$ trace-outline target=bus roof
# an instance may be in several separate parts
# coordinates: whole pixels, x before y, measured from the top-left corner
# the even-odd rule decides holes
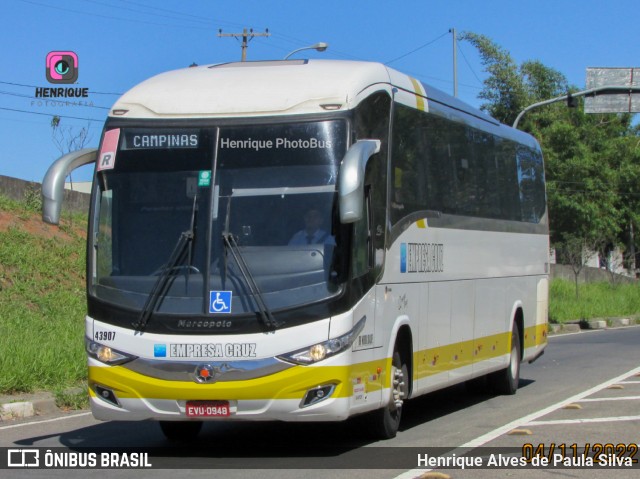
[[[286,61],[272,61],[242,62],[192,67],[160,74],[140,83],[122,96],[111,110],[129,110],[125,117],[146,118],[186,118],[253,116],[316,113],[326,111],[320,105],[338,105],[347,110],[347,104],[364,86],[373,83],[389,83],[389,75],[382,64],[359,62],[301,60]]]
[[[362,97],[378,89],[397,89],[396,100],[416,107],[416,100],[425,109],[466,113],[492,130],[501,124],[485,113],[437,89],[424,84],[409,76],[379,63],[359,61],[321,60],[277,60],[270,61],[238,62],[191,67],[159,74],[138,84],[118,99],[110,112],[111,117],[146,119],[186,119],[250,117],[322,113],[328,110],[346,110],[355,107]],[[520,133],[502,131],[503,135],[514,136],[527,142]]]

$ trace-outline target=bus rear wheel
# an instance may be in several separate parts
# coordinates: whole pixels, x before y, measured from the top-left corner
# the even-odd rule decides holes
[[[203,423],[200,421],[160,421],[159,425],[163,433],[167,439],[173,442],[183,442],[195,439],[198,435],[202,427]]]
[[[507,368],[496,372],[489,375],[489,381],[490,385],[494,391],[500,394],[509,395],[515,394],[518,388],[521,357],[521,350],[520,337],[518,329],[515,324],[511,336],[511,346],[509,364]]]
[[[392,359],[391,376],[391,396],[388,404],[383,408],[373,412],[373,417],[371,423],[372,431],[376,438],[383,439],[390,439],[396,436],[401,421],[403,402],[408,396],[408,385],[409,377],[407,365],[398,351],[395,351]]]

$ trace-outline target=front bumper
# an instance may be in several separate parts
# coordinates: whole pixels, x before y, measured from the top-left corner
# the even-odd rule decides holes
[[[186,402],[192,400],[228,401],[231,415],[223,418],[197,418],[205,420],[235,420],[336,421],[343,420],[353,414],[380,407],[385,377],[377,371],[388,361],[377,361],[348,366],[335,365],[293,366],[266,376],[234,381],[225,381],[203,384],[193,381],[167,380],[146,375],[123,366],[108,366],[89,358],[89,387],[91,407],[94,416],[100,420],[146,420],[181,421],[191,419],[186,416]],[[309,391],[330,385],[331,394],[310,405],[304,404]],[[106,389],[111,395],[104,394]]]

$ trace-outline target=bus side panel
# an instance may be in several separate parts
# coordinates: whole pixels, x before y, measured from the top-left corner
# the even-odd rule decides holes
[[[418,347],[414,355],[414,383],[413,388],[414,396],[443,387],[449,382],[449,371],[452,366],[449,352],[451,341],[451,305],[452,301],[451,282],[433,282],[421,284],[422,297]]]
[[[474,339],[474,323],[475,281],[471,280],[453,282],[451,288],[453,300],[451,304],[451,343],[453,348],[449,351],[448,355],[452,364],[449,375],[450,383],[464,381],[472,372],[473,363],[477,360],[477,351]]]
[[[476,361],[474,365],[474,376],[478,376],[491,371],[497,370],[506,365],[509,342],[509,334],[511,309],[512,301],[507,308],[505,301],[506,291],[514,280],[510,278],[494,278],[496,279],[476,280],[475,320],[474,330]]]

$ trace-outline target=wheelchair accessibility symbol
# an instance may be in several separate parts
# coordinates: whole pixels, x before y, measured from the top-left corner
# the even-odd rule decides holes
[[[232,293],[231,291],[210,291],[209,313],[231,313]]]

